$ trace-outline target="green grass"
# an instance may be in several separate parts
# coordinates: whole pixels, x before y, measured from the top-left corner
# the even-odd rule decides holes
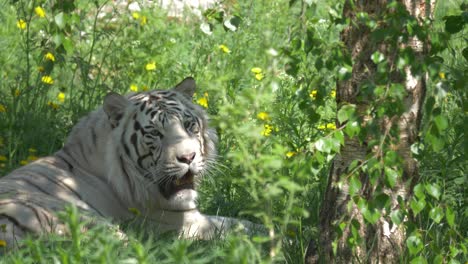
[[[99,1],[95,4],[82,0],[53,6],[54,1],[14,1],[0,0],[0,140],[0,174],[4,174],[40,156],[48,155],[59,149],[73,125],[80,118],[101,104],[103,96],[109,91],[126,93],[133,89],[169,88],[187,76],[194,76],[199,86],[195,102],[205,97],[212,123],[220,135],[218,168],[204,181],[201,190],[200,208],[204,213],[243,218],[262,224],[275,233],[270,237],[253,237],[237,234],[212,241],[180,240],[170,235],[160,237],[141,226],[123,224],[128,240],[118,240],[109,226],[101,226],[71,238],[50,237],[28,240],[24,249],[0,261],[16,263],[48,263],[57,260],[63,263],[196,263],[301,263],[309,239],[317,236],[318,216],[332,154],[314,151],[314,141],[334,135],[332,125],[336,114],[333,90],[337,79],[336,69],[339,25],[334,24],[334,12],[341,13],[339,1],[321,1],[310,6],[300,1],[225,1],[223,6],[216,6],[201,19],[191,16],[171,18],[155,6],[143,8],[138,17],[124,8],[98,18],[97,14],[107,2]],[[460,234],[443,238],[437,235],[448,230],[422,217],[417,226],[427,231],[427,239],[435,239],[431,250],[425,249],[424,254],[429,258],[438,252],[458,249],[456,245],[466,233],[466,187],[460,187],[460,180],[466,179],[459,156],[460,146],[451,143],[459,141],[463,114],[457,96],[465,96],[461,91],[448,87],[453,96],[443,113],[453,113],[454,126],[443,152],[428,151],[422,158],[422,180],[441,182],[453,204],[457,203],[457,225],[448,231]],[[455,83],[460,73],[450,67],[456,66],[466,73],[466,61],[460,65],[452,54],[445,53],[447,74]],[[457,11],[458,4],[440,6],[438,18]],[[430,165],[432,160],[447,161],[434,172]],[[222,25],[230,19],[237,27],[234,32]],[[459,54],[463,41],[455,40],[450,42]],[[39,5],[45,10],[45,17],[39,17],[34,10]],[[70,210],[64,219],[69,222],[78,216]],[[19,18],[28,24],[23,30],[16,26]],[[211,34],[202,31],[201,26],[210,24]],[[53,85],[43,82],[45,75],[53,78]],[[146,66],[154,62],[155,70],[147,70]],[[262,73],[252,72],[252,68],[260,68]],[[54,62],[47,57],[47,53],[53,54]],[[443,175],[451,175],[446,181]]]

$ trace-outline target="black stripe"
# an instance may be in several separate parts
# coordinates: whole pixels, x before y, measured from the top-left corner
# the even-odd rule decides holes
[[[144,168],[142,164],[143,160],[148,157],[152,155],[152,153],[148,153],[138,158],[137,163],[141,168]]]
[[[58,186],[63,187],[67,189],[75,195],[79,200],[83,200],[80,194],[67,185],[60,181],[56,181],[52,178],[48,177],[49,176],[38,172],[33,172],[36,174],[32,175],[31,174],[29,175],[35,177],[33,176],[37,175],[41,177],[45,178],[51,182],[52,182]]]
[[[25,226],[21,225],[19,221],[13,217],[6,214],[0,214],[0,218],[5,218],[9,221],[13,223],[15,226],[19,227],[22,231],[26,232],[30,229]]]
[[[95,129],[96,129],[95,126],[92,126],[91,130],[91,134],[92,138],[93,146],[96,146],[97,144],[97,135]]]

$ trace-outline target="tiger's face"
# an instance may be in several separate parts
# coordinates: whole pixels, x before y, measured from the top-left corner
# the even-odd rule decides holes
[[[127,99],[117,94],[112,94],[107,96],[104,103],[104,110],[108,115],[114,133],[119,134],[122,147],[121,157],[129,178],[138,175],[139,183],[146,187],[156,207],[167,210],[188,210],[195,209],[197,195],[196,186],[200,179],[214,159],[216,135],[214,131],[208,128],[208,122],[205,112],[198,106],[193,104],[191,99],[195,90],[195,83],[193,79],[188,78],[173,89],[140,93],[131,96]],[[125,111],[116,111],[124,106]]]

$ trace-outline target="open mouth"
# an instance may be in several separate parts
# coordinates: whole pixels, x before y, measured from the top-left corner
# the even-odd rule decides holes
[[[194,190],[194,175],[189,169],[188,172],[181,178],[175,178],[169,182],[164,184],[159,184],[159,187],[162,194],[166,199],[168,199],[175,194],[181,190],[190,189]]]

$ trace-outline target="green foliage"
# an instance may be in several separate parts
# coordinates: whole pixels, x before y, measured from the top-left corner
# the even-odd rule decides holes
[[[103,96],[111,90],[123,93],[156,88],[167,88],[188,76],[194,76],[200,86],[194,101],[207,108],[220,137],[218,166],[205,180],[201,189],[200,209],[206,213],[245,218],[265,225],[270,231],[267,237],[236,234],[209,242],[180,240],[171,236],[156,237],[144,227],[124,227],[129,239],[119,240],[110,226],[98,226],[85,233],[79,231],[82,225],[75,210],[68,210],[65,218],[70,227],[70,236],[66,238],[53,236],[28,240],[22,250],[7,257],[6,263],[49,263],[56,260],[65,263],[216,263],[223,262],[236,263],[277,262],[300,263],[310,238],[318,236],[318,216],[331,160],[350,137],[362,142],[367,133],[380,133],[378,124],[364,122],[355,104],[335,106],[336,82],[350,78],[353,66],[350,56],[344,53],[337,34],[349,23],[341,18],[342,1],[227,1],[206,11],[202,17],[168,18],[166,12],[153,5],[145,6],[138,12],[131,12],[126,7],[110,8],[111,1],[0,1],[0,75],[0,172],[4,174],[21,165],[59,149],[70,129],[79,118],[101,104]],[[466,160],[464,156],[464,126],[467,64],[466,29],[466,6],[439,5],[433,31],[421,26],[398,6],[389,6],[396,11],[385,18],[389,27],[381,27],[375,18],[365,13],[356,13],[358,21],[373,31],[373,41],[386,41],[395,48],[400,40],[415,36],[431,39],[431,54],[420,64],[411,49],[396,49],[396,71],[412,65],[416,72],[427,72],[430,78],[420,143],[411,147],[420,164],[421,179],[407,205],[402,200],[398,209],[389,211],[389,196],[382,192],[372,199],[365,199],[361,191],[365,184],[393,188],[402,177],[401,158],[389,146],[396,137],[391,133],[368,145],[380,148],[380,155],[353,162],[342,178],[350,182],[350,195],[370,226],[384,214],[395,225],[408,223],[405,259],[424,264],[424,259],[457,263],[466,261],[468,226]],[[400,83],[391,83],[389,59],[376,50],[370,58],[377,66],[376,78],[362,87],[362,98],[374,98],[374,104],[368,114],[379,118],[401,114],[406,91]],[[359,244],[359,221],[341,222],[336,229],[343,231],[349,226],[352,233],[351,246]],[[359,176],[362,172],[369,173],[369,183]]]

